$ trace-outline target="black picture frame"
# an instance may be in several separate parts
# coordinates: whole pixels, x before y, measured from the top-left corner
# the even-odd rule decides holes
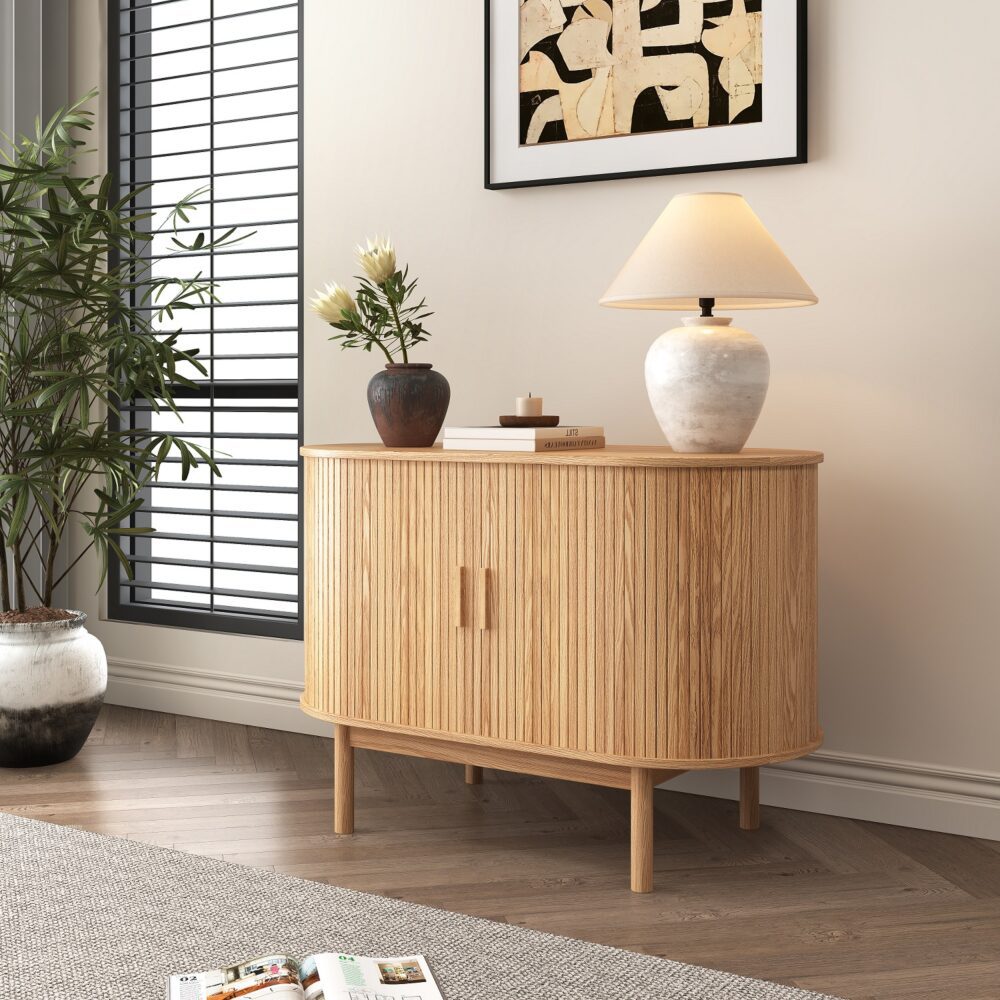
[[[491,7],[496,0],[484,0],[484,129],[485,137],[484,160],[484,187],[488,190],[501,190],[682,174],[801,164],[808,163],[808,0],[796,0],[796,65],[797,87],[796,125],[796,153],[792,156],[678,167],[672,167],[511,181],[495,181],[492,176],[491,101],[492,96],[491,49]],[[511,0],[498,0],[507,4]]]

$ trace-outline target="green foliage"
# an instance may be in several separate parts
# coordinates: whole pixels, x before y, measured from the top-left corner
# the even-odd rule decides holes
[[[360,348],[369,352],[377,346],[390,362],[394,361],[395,353],[399,353],[403,362],[408,362],[410,349],[429,338],[430,334],[423,326],[423,321],[434,314],[426,309],[426,302],[423,298],[416,304],[407,304],[416,292],[417,280],[408,281],[409,267],[401,272],[397,270],[381,285],[366,277],[359,278],[360,286],[356,295],[356,310],[344,309],[341,313],[341,321],[329,324],[341,332],[331,335],[330,340],[340,342],[342,348]]]
[[[122,401],[143,400],[156,412],[175,411],[174,391],[206,373],[193,352],[179,349],[178,332],[164,333],[158,326],[216,298],[210,280],[169,276],[170,256],[234,242],[233,230],[210,242],[202,232],[186,242],[176,228],[191,217],[199,190],[182,201],[151,231],[152,213],[136,207],[145,185],[116,200],[112,176],[75,176],[94,116],[83,107],[93,92],[17,141],[0,134],[0,165],[0,544],[10,550],[13,572],[0,552],[0,601],[4,610],[25,607],[32,599],[50,606],[55,587],[90,547],[99,550],[104,580],[110,556],[119,559],[131,577],[131,566],[116,536],[147,530],[118,527],[143,506],[139,491],[157,478],[165,461],[179,459],[183,479],[202,462],[218,472],[210,454],[198,445],[169,434],[127,429],[128,420],[109,425],[107,415],[122,416]],[[68,527],[75,518],[86,532],[85,547],[59,572],[55,555],[68,538]],[[150,259],[150,242],[160,234],[172,235],[171,255],[155,262]]]

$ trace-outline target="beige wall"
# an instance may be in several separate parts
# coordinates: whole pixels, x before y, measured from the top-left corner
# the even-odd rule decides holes
[[[1000,771],[996,718],[1000,687],[996,638],[997,564],[1000,547],[997,387],[1000,347],[996,321],[986,313],[1000,260],[993,39],[1000,30],[1000,5],[982,3],[958,16],[927,0],[814,0],[810,5],[811,164],[801,166],[496,192],[482,190],[482,4],[475,0],[306,0],[306,286],[352,275],[351,246],[369,233],[390,232],[436,311],[433,340],[420,354],[447,375],[454,391],[450,422],[486,422],[530,389],[567,420],[603,423],[616,443],[660,440],[642,385],[643,352],[672,317],[601,310],[595,300],[671,195],[686,190],[735,190],[744,193],[823,300],[817,309],[746,314],[743,322],[766,342],[773,362],[772,392],[751,444],[824,449],[828,460],[822,471],[822,714],[829,749],[849,755],[917,762],[960,771]],[[300,644],[101,623],[97,629],[114,658],[295,681],[301,668]],[[328,345],[320,322],[309,316],[306,331],[307,439],[314,441],[372,439],[363,391],[375,358]],[[119,696],[149,704],[153,694],[118,686]],[[201,709],[226,715],[238,710],[207,699]],[[77,596],[91,608],[88,580],[78,579]]]

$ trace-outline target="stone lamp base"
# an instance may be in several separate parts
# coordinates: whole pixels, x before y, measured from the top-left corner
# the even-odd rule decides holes
[[[646,385],[652,407],[668,443],[678,453],[736,453],[742,450],[759,417],[769,386],[770,366],[765,347],[747,331],[731,326],[732,319],[723,317],[690,317],[683,320],[684,326],[669,331],[656,340],[648,352],[645,365]]]

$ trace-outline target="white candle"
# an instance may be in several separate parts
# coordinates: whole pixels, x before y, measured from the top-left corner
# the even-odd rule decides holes
[[[517,397],[515,414],[520,417],[539,417],[543,415],[543,397],[535,397],[530,395],[527,397]]]

